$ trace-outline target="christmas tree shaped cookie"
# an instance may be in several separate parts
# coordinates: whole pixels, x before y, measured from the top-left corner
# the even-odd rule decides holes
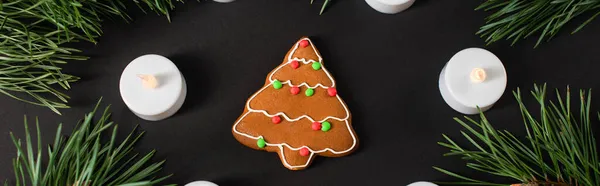
[[[358,140],[351,124],[351,115],[346,105],[337,93],[335,81],[329,72],[325,69],[323,61],[315,46],[309,38],[301,38],[287,54],[282,64],[269,73],[264,86],[248,99],[243,113],[234,124],[232,131],[234,136],[240,143],[255,149],[278,153],[283,165],[287,168],[293,170],[300,170],[309,166],[316,156],[337,157],[348,155],[358,147]]]

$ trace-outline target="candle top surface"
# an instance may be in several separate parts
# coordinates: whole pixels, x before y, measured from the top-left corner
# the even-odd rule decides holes
[[[424,182],[420,181],[422,182],[417,182],[407,185],[408,186],[436,186],[438,185],[428,182]]]
[[[397,5],[404,4],[415,0],[377,0],[380,2],[387,5]]]
[[[476,106],[483,107],[492,105],[502,96],[505,90],[507,82],[507,77],[505,69],[500,59],[490,52],[484,49],[478,48],[469,48],[461,51],[454,55],[446,65],[445,80],[448,90],[456,99],[460,103],[466,105],[475,107]],[[484,76],[484,80],[478,79],[473,80],[473,74],[474,70],[478,71],[483,69]]]
[[[155,115],[160,114],[166,111],[174,105],[180,96],[183,86],[182,76],[179,70],[169,59],[159,55],[149,54],[137,58],[128,64],[121,75],[119,87],[121,95],[126,105],[134,112],[145,115]],[[153,88],[145,87],[143,80],[139,75],[147,75],[154,76],[157,82],[157,86]]]

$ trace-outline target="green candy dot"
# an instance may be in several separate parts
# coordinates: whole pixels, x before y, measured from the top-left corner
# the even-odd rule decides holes
[[[305,95],[308,96],[312,96],[314,93],[314,89],[310,88],[309,88],[305,91]]]
[[[257,142],[257,146],[260,148],[264,148],[266,146],[266,142],[263,138],[259,138]]]
[[[321,67],[321,66],[320,62],[313,62],[312,64],[312,68],[315,70],[319,70]]]
[[[276,89],[281,89],[283,85],[282,84],[280,81],[276,80],[273,82],[273,87]]]
[[[329,122],[325,121],[326,122],[321,123],[321,130],[325,132],[329,131],[331,128],[331,124]]]

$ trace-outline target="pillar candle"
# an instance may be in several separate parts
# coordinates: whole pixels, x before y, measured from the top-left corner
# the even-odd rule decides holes
[[[409,186],[437,186],[436,184],[429,182],[419,181],[421,182],[410,183],[412,184],[406,185]]]
[[[184,186],[218,186],[217,184],[207,181],[195,181],[190,183],[189,183]]]
[[[367,3],[369,5],[374,9],[382,13],[391,14],[395,14],[404,11],[404,10],[409,8],[416,1],[414,0],[365,0]]]
[[[122,99],[130,110],[139,117],[146,120],[155,121],[164,119],[169,117],[176,113],[182,105],[186,97],[187,91],[185,80],[183,76],[173,62],[162,56],[153,54],[149,54],[137,58],[128,64],[121,75],[119,87]]]
[[[215,2],[224,3],[229,3],[235,1],[233,0],[214,0]]]
[[[505,90],[507,81],[507,77],[505,69],[500,59],[490,52],[484,49],[478,48],[469,48],[461,51],[454,55],[444,67],[440,73],[439,82],[439,88],[442,96],[445,101],[450,107],[459,112],[465,114],[475,114],[479,113],[477,107],[480,107],[481,111],[485,111],[491,108],[496,101],[502,96]]]

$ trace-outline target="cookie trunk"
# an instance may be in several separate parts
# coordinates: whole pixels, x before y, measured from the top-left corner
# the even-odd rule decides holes
[[[312,162],[315,157],[315,154],[311,152],[307,155],[306,156],[302,156],[299,151],[301,150],[293,150],[283,145],[278,153],[283,165],[287,168],[291,170],[302,170],[309,166]]]

